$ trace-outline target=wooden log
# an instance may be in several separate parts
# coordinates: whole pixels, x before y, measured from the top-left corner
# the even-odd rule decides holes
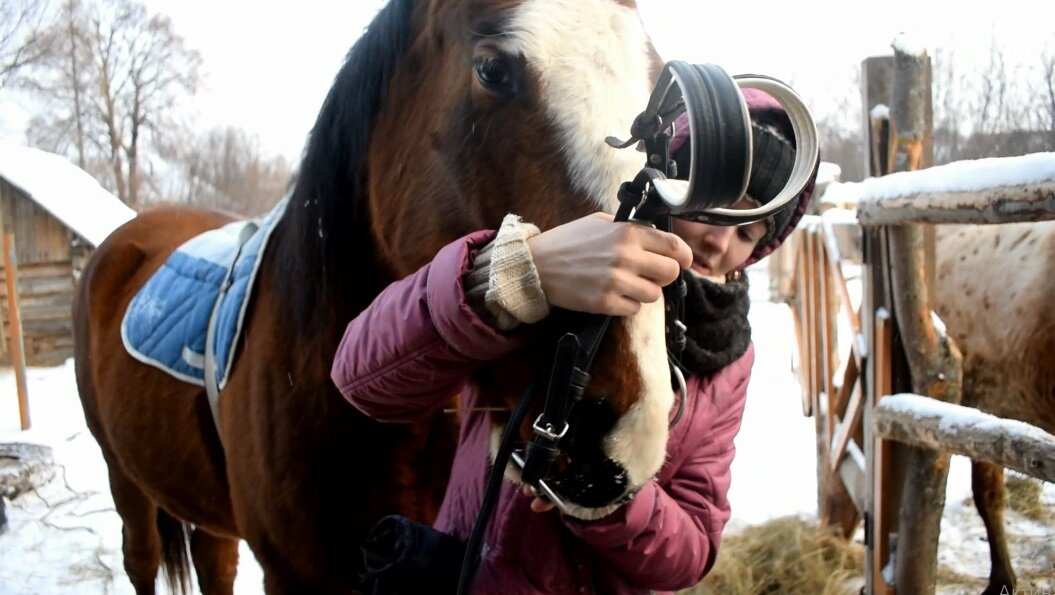
[[[844,259],[839,247],[834,225],[829,221],[822,221],[821,226],[824,238],[825,247],[828,253],[829,264],[831,268],[830,273],[838,293],[838,298],[842,308],[846,311],[851,331],[855,335],[860,333],[860,320],[849,293],[846,280],[842,270],[842,263]]]
[[[909,192],[892,197],[879,196],[862,198],[858,205],[857,216],[862,225],[911,224],[925,223],[944,224],[995,224],[1038,221],[1055,219],[1055,180],[1043,180],[972,190],[944,190],[929,192]],[[901,183],[913,184],[911,177],[905,177]],[[942,168],[933,168],[927,171],[929,175]],[[900,174],[893,174],[887,178],[893,179]],[[1052,158],[1055,162],[1055,152]]]
[[[64,275],[60,276],[43,276],[32,278],[27,278],[21,275],[20,270],[20,289],[24,294],[35,295],[46,295],[61,294],[72,295],[74,286],[71,271],[66,271]]]
[[[987,461],[1050,482],[1055,482],[1055,436],[1024,422],[996,417],[973,408],[943,402],[913,394],[898,394],[882,399],[874,412],[873,421],[877,435],[907,444],[934,450],[945,450],[977,460]]]
[[[21,277],[27,279],[43,277],[59,277],[70,276],[72,269],[72,264],[68,261],[58,262],[35,263],[24,266],[19,266],[19,273]],[[4,268],[0,267],[0,274],[2,274]]]
[[[836,410],[832,359],[836,355],[834,333],[836,328],[831,307],[835,302],[835,293],[831,283],[822,226],[814,223],[808,230],[806,237],[811,244],[810,255],[812,266],[813,325],[815,338],[813,363],[817,374],[817,398],[815,406],[818,458],[818,489],[819,517],[822,523],[848,536],[855,530],[859,517],[859,510],[840,474],[837,463],[833,461],[831,447],[837,416],[840,412]]]
[[[933,165],[933,125],[931,81],[931,61],[926,51],[905,47],[895,41],[890,112],[890,118],[896,142],[893,171],[917,171]]]

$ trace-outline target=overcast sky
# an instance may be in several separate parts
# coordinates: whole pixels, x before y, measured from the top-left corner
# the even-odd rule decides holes
[[[933,53],[937,48],[984,64],[993,38],[1014,63],[1036,63],[1044,46],[1055,49],[1055,1],[1002,0],[966,8],[963,2],[928,0],[889,0],[868,4],[845,0],[772,1],[638,0],[646,26],[663,58],[719,64],[731,73],[753,72],[773,75],[792,84],[820,116],[848,97],[857,102],[853,79],[861,61],[868,56],[891,54],[890,43],[899,32],[906,30]],[[259,2],[250,0],[145,0],[149,8],[172,17],[177,32],[203,55],[206,78],[193,107],[202,125],[238,125],[259,136],[263,149],[295,158],[347,50],[384,2],[377,0]],[[21,137],[18,118],[9,117],[0,124],[0,137]]]

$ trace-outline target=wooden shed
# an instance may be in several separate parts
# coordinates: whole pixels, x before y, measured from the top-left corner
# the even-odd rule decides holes
[[[28,147],[0,144],[0,218],[3,234],[12,237],[16,261],[18,301],[27,364],[33,366],[59,365],[72,355],[72,323],[71,310],[75,281],[88,255],[112,230],[134,216],[135,212],[103,188],[88,174],[63,157]],[[6,267],[0,259],[0,344],[0,364],[11,364],[11,331]]]

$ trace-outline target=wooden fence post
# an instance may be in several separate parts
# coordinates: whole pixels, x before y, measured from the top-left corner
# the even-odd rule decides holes
[[[911,374],[914,392],[954,403],[960,401],[961,361],[959,352],[933,320],[931,297],[934,273],[932,227],[917,225],[893,225],[890,230],[891,269],[896,316]],[[949,453],[915,447],[905,447],[905,483],[899,508],[895,582],[898,594],[933,593],[936,586],[937,547],[948,472]],[[926,52],[895,41],[895,48],[891,119],[896,137],[895,171],[916,171],[932,164],[932,120],[930,110],[930,62]]]
[[[893,61],[892,56],[873,56],[864,60],[861,67],[862,85],[863,128],[866,142],[865,161],[865,171],[867,176],[876,177],[890,173],[891,160],[889,156],[890,140],[889,103],[890,105]],[[880,105],[887,106],[886,118],[873,118],[873,110]]]
[[[15,247],[14,235],[10,233],[5,233],[3,241],[5,276],[9,317],[12,364],[15,372],[20,416],[21,430],[27,430],[30,426],[30,417],[25,365],[24,344],[18,300],[18,284],[17,257]]]

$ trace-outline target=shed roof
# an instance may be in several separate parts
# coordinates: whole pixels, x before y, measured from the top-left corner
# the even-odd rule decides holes
[[[136,212],[101,186],[94,178],[62,156],[29,147],[7,143],[0,143],[0,176],[18,189],[77,234],[94,246],[98,246],[112,231],[135,216]]]

